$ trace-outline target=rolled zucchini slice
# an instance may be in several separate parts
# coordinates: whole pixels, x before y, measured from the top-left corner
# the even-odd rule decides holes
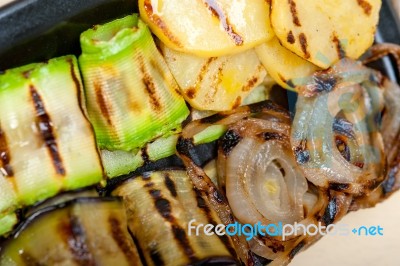
[[[180,94],[178,86],[168,69],[167,65],[157,49],[149,29],[136,15],[131,15],[91,29],[81,35],[82,54],[79,59],[85,87],[86,105],[89,118],[95,130],[97,142],[100,148],[111,151],[116,150],[131,151],[142,146],[156,137],[168,135],[180,129],[181,122],[189,115],[189,111],[184,100]]]
[[[203,231],[190,229],[189,224],[193,226],[201,224],[220,224],[221,222],[205,196],[199,191],[194,189],[193,185],[185,171],[176,170],[146,173],[139,177],[129,180],[117,188],[113,193],[122,197],[127,213],[128,227],[139,243],[139,247],[144,255],[147,265],[204,265],[200,262],[206,262],[210,265],[231,265],[235,263],[231,240],[225,235],[220,237],[215,234],[206,236]]]
[[[0,191],[0,219],[11,213],[16,209],[50,197],[62,191],[71,190],[99,183],[103,176],[103,172],[92,129],[80,107],[80,99],[82,88],[76,57],[72,56],[66,56],[50,60],[46,63],[32,64],[22,67],[9,70],[0,75]]]
[[[49,206],[34,213],[23,223],[18,231],[0,249],[0,264],[5,266],[22,265],[142,265],[137,249],[127,230],[125,211],[120,200],[115,198],[80,198],[57,205]]]

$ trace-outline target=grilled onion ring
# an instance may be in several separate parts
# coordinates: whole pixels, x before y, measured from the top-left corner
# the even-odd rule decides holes
[[[386,173],[386,161],[383,144],[377,121],[382,109],[382,90],[379,86],[380,74],[349,59],[343,59],[327,71],[319,71],[310,78],[305,79],[299,90],[299,95],[296,107],[296,113],[293,124],[291,140],[297,161],[301,166],[309,181],[320,187],[357,195],[361,195],[373,190],[384,180]]]

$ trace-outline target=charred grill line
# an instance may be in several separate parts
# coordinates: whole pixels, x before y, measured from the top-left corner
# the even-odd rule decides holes
[[[289,31],[288,35],[287,36],[287,42],[291,44],[294,44],[295,42],[295,38],[292,31]]]
[[[343,46],[342,45],[335,32],[334,31],[332,38],[332,42],[335,44],[339,60],[340,59],[341,59],[345,57],[346,57],[346,53]]]
[[[10,163],[11,159],[10,151],[9,150],[7,140],[4,132],[0,126],[0,169],[3,175],[7,177],[11,177],[14,176],[14,172],[12,167]]]
[[[150,256],[153,262],[153,264],[158,266],[158,265],[162,266],[166,264],[165,263],[162,258],[159,252],[157,251],[156,246],[152,248],[150,248]]]
[[[140,66],[140,70],[142,74],[142,81],[144,85],[145,90],[149,96],[149,100],[153,110],[157,112],[160,112],[162,108],[160,100],[158,96],[157,95],[157,91],[151,75],[147,72],[145,64],[143,58],[139,55],[138,59]]]
[[[80,94],[82,89],[81,84],[74,70],[74,65],[71,58],[66,61],[69,63],[70,67],[70,73],[74,84],[77,92],[77,96],[79,108],[81,110],[82,114],[86,114],[85,113],[82,107],[82,95]]]
[[[170,223],[172,232],[178,244],[182,249],[186,256],[193,262],[197,260],[197,258],[193,249],[190,244],[189,240],[184,229],[179,225],[175,218],[172,214],[172,210],[171,205],[168,199],[164,198],[160,190],[152,189],[148,191],[154,201],[154,205],[158,212],[164,219]]]
[[[147,262],[145,258],[144,251],[142,249],[138,240],[131,231],[128,226],[128,231],[131,238],[132,239],[135,246],[138,252],[139,258],[140,256],[140,261],[142,262],[143,266],[148,266]],[[154,264],[157,265],[164,265],[162,264]]]
[[[96,100],[99,107],[101,113],[106,120],[106,121],[111,127],[113,124],[111,118],[111,114],[108,106],[107,101],[103,93],[102,87],[101,83],[100,85],[97,81],[94,81],[93,84],[96,96]]]
[[[219,20],[222,25],[222,26],[227,33],[234,42],[236,46],[240,46],[243,45],[244,41],[242,37],[238,34],[230,23],[229,20],[223,10],[220,8],[215,0],[203,0],[207,8],[211,11],[212,15],[219,19]]]
[[[133,250],[133,246],[125,236],[124,232],[122,230],[120,222],[114,217],[110,216],[108,220],[109,224],[110,224],[111,234],[114,240],[127,259],[127,262],[129,262],[133,265],[135,265],[134,263],[137,259],[137,258],[136,254],[131,250]]]
[[[36,113],[36,123],[39,130],[42,138],[45,143],[50,155],[57,174],[64,176],[66,172],[65,168],[64,168],[61,156],[59,153],[55,135],[53,131],[53,125],[49,115],[46,111],[44,104],[40,95],[37,91],[33,85],[30,85],[30,90],[31,96],[34,106]]]
[[[173,197],[177,197],[177,193],[175,184],[174,182],[170,177],[168,173],[165,173],[164,177],[165,179],[165,184],[167,188]]]
[[[295,1],[293,0],[288,0],[288,2],[290,6],[290,11],[292,15],[292,20],[294,24],[295,25],[299,27],[301,27],[301,25],[298,15]]]
[[[86,238],[84,230],[77,217],[71,214],[70,213],[69,220],[60,222],[59,227],[63,241],[65,242],[69,249],[75,261],[78,265],[87,266],[94,266],[97,264],[93,260],[92,255],[89,250],[86,243]]]
[[[370,3],[365,0],[357,0],[357,2],[359,5],[363,10],[366,15],[369,16],[371,15],[372,7]]]
[[[141,157],[143,160],[145,165],[150,163],[151,161],[148,154],[147,150],[147,146],[146,146],[142,148],[141,151]]]
[[[218,57],[210,57],[205,63],[202,67],[198,76],[194,84],[196,84],[188,89],[185,94],[186,94],[188,98],[193,99],[196,97],[197,91],[197,90],[199,86],[203,80],[205,75],[211,64],[213,62],[218,59],[216,58]]]
[[[164,35],[168,37],[169,40],[177,46],[180,47],[182,47],[182,45],[176,36],[175,37],[167,26],[165,22],[156,14],[154,14],[153,8],[150,0],[145,0],[144,3],[144,7],[145,11],[150,19],[153,21],[164,34]]]
[[[310,57],[310,53],[308,51],[308,47],[307,38],[305,34],[304,33],[300,33],[299,37],[299,41],[300,41],[301,48],[304,54],[304,58],[307,59],[311,58]]]
[[[258,77],[257,76],[253,76],[255,77],[250,78],[245,85],[242,86],[241,90],[244,92],[250,91],[251,87],[252,89],[253,87],[258,81]],[[258,70],[260,71],[262,68],[261,64],[260,66],[259,64]]]
[[[218,223],[213,219],[211,215],[211,211],[203,197],[203,193],[194,187],[193,186],[193,191],[194,191],[196,195],[197,207],[201,209],[207,218],[207,220],[209,224],[213,224],[215,227]],[[231,244],[227,235],[225,234],[221,236],[218,236],[219,238],[230,253],[232,256],[237,257],[237,255],[236,251]]]

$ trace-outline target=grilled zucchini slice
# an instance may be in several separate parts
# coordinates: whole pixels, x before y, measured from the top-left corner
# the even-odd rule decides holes
[[[142,146],[146,143],[157,137],[179,130],[181,122],[188,116],[189,111],[184,100],[180,94],[178,87],[165,62],[156,47],[149,29],[135,14],[93,28],[83,33],[81,37],[82,54],[79,59],[85,87],[86,105],[89,118],[94,128],[98,146],[102,149],[131,151]]]

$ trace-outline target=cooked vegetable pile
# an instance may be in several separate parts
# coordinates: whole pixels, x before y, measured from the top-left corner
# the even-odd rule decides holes
[[[87,30],[80,37],[82,54],[65,56],[8,70],[0,75],[0,236],[0,265],[111,265],[235,265],[286,265],[300,251],[317,241],[322,235],[308,235],[303,232],[287,237],[257,234],[248,239],[243,235],[190,234],[188,227],[195,219],[195,224],[229,225],[233,223],[275,225],[279,223],[327,226],[337,222],[350,211],[373,206],[400,188],[400,87],[358,60],[368,49],[365,64],[391,53],[400,62],[400,47],[389,44],[372,45],[381,3],[377,0],[349,1],[233,1],[215,0],[193,1],[160,1],[138,0],[140,14],[133,14]],[[276,100],[287,96],[285,88],[296,93],[295,111],[291,113]]]

